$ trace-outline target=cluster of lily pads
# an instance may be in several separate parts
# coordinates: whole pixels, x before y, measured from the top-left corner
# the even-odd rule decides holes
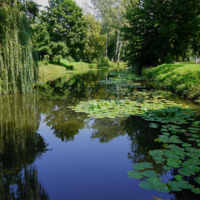
[[[200,194],[200,188],[196,188],[183,178],[186,176],[191,176],[200,171],[200,149],[192,147],[191,146],[190,142],[196,142],[198,147],[200,145],[200,141],[198,133],[200,121],[195,121],[194,119],[195,111],[185,106],[176,103],[166,99],[171,96],[170,92],[143,89],[141,91],[142,85],[139,83],[130,83],[131,78],[124,73],[119,77],[107,81],[103,80],[98,83],[103,84],[109,84],[107,91],[117,94],[120,93],[127,96],[125,99],[119,100],[92,100],[85,102],[81,102],[77,105],[68,107],[78,112],[82,112],[87,113],[89,117],[100,118],[113,118],[134,115],[140,116],[145,120],[150,122],[149,127],[152,128],[161,128],[161,133],[155,141],[156,142],[163,142],[163,149],[158,149],[149,151],[149,155],[151,156],[155,163],[162,163],[164,170],[169,170],[177,167],[179,175],[174,176],[174,180],[167,183],[162,182],[162,180],[153,168],[153,164],[148,162],[136,163],[133,170],[128,172],[128,174],[131,178],[142,179],[139,185],[142,188],[148,190],[156,190],[161,192],[180,191],[183,189],[191,189],[192,192]],[[188,137],[188,143],[184,143],[177,134],[183,134]],[[195,180],[200,185],[200,177],[196,177]],[[181,125],[190,124],[192,125],[186,128]],[[118,72],[112,72],[111,75],[119,75]],[[120,88],[115,86],[120,83]],[[126,77],[126,83],[124,78],[124,77]]]
[[[162,124],[161,135],[154,141],[163,143],[163,149],[151,150],[150,149],[149,154],[153,159],[156,163],[160,163],[165,164],[162,169],[169,170],[172,168],[178,168],[178,175],[174,176],[174,180],[164,184],[159,176],[154,170],[149,170],[153,168],[153,164],[148,162],[138,163],[134,165],[134,169],[127,174],[132,178],[139,179],[146,178],[146,180],[141,181],[139,185],[142,188],[148,190],[152,190],[154,189],[161,192],[177,191],[181,191],[183,189],[191,189],[191,191],[195,193],[200,194],[200,188],[196,188],[187,181],[183,180],[184,176],[189,177],[200,171],[200,149],[192,147],[191,148],[192,144],[188,143],[184,143],[178,136],[172,134],[182,133],[189,137],[187,142],[195,141],[199,147],[200,145],[199,135],[195,134],[199,132],[199,127],[200,121],[194,121],[194,118],[191,118],[194,116],[195,112],[189,109],[184,112],[184,110],[180,110],[176,112],[170,112],[168,108],[166,115],[171,116],[171,120],[167,116],[168,121],[166,125]],[[193,121],[191,126],[186,129],[181,128],[178,124],[189,123],[189,121]],[[158,128],[160,124],[152,123],[151,122],[150,127],[153,128]],[[165,115],[157,113],[153,116],[159,118],[164,118]],[[200,185],[200,177],[196,177],[195,180]],[[161,122],[160,120],[157,121]]]
[[[88,114],[88,116],[98,118],[106,118],[104,117],[110,118],[121,117],[133,115],[139,115],[146,120],[163,122],[167,123],[173,120],[177,123],[186,122],[183,117],[182,113],[186,112],[183,108],[177,106],[175,107],[168,108],[168,105],[163,103],[162,104],[154,103],[142,103],[137,101],[133,101],[126,99],[124,100],[92,100],[85,102],[80,102],[76,107],[72,106],[67,107],[76,111],[74,112],[83,112]],[[170,118],[173,114],[174,115],[174,119]],[[188,112],[193,112],[191,111],[186,111]],[[161,114],[162,112],[163,116]]]

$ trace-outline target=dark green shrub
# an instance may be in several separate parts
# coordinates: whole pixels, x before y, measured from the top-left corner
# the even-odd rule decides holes
[[[168,63],[173,63],[173,58],[170,53],[167,53],[166,57],[164,59],[164,63],[170,64]]]

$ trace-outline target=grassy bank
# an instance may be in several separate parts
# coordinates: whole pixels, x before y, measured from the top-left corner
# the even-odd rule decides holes
[[[150,80],[154,81],[156,87],[163,88],[174,92],[185,97],[196,101],[200,103],[200,65],[198,64],[194,64],[194,62],[178,62],[180,63],[170,64],[165,64],[152,68],[144,69],[143,71],[143,75],[144,75]]]
[[[63,76],[65,74],[75,74],[78,72],[85,72],[89,70],[97,69],[99,67],[97,62],[97,64],[91,63],[93,64],[82,62],[70,62],[66,59],[62,59],[59,65],[58,64],[57,62],[48,62],[50,63],[46,65],[42,62],[39,62],[39,78],[38,82],[42,82],[46,83],[47,81],[54,80],[58,78]],[[115,63],[111,62],[108,64],[112,64],[112,65],[108,67],[120,68],[125,67],[125,64],[121,62],[119,63]],[[102,65],[106,67],[108,66],[104,65]]]

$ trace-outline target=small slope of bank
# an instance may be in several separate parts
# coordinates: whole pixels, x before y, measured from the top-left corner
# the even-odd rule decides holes
[[[56,62],[49,62],[47,65],[42,62],[39,62],[39,78],[38,82],[41,83],[45,83],[49,81],[54,80],[61,77],[66,74],[75,74],[78,72],[82,72],[80,73],[90,70],[97,70],[98,66],[98,64],[93,64],[82,62],[70,62],[66,59],[61,59],[60,64],[59,64]],[[126,67],[125,63],[121,62],[120,63],[116,63],[110,62],[110,66],[103,65],[101,62],[101,66],[117,68],[122,68]]]
[[[154,81],[155,86],[161,88],[172,91],[187,98],[194,100],[200,103],[200,65],[198,64],[193,64],[193,62],[184,62],[179,62],[181,63],[169,64],[164,64],[153,68],[143,69],[143,75],[147,77],[150,80]]]

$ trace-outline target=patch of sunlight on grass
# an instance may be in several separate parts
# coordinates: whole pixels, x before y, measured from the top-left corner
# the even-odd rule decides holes
[[[200,65],[198,64],[187,64],[184,62],[179,62],[181,63],[169,64],[164,64],[153,68],[145,69],[143,71],[144,75],[145,75],[150,79],[154,81],[156,86],[169,90],[173,91],[178,94],[189,98],[195,100],[200,100]]]

